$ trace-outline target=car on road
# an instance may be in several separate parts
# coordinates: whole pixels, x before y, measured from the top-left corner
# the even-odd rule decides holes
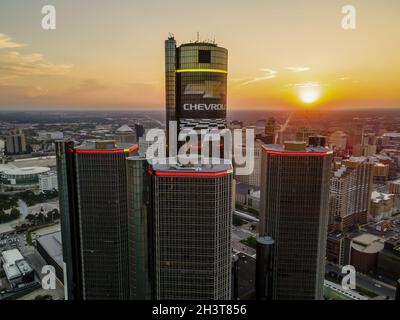
[[[381,287],[383,286],[377,283],[374,283],[374,287],[375,286],[379,288],[383,288]]]

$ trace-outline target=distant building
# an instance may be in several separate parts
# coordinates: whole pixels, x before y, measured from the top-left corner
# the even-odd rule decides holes
[[[358,225],[366,224],[369,211],[371,192],[372,192],[373,172],[374,164],[363,159],[351,158],[351,159],[342,161],[336,165],[336,169],[331,179],[330,194],[330,221],[329,225],[331,230],[336,229],[342,231],[347,231],[351,228]]]
[[[2,139],[0,139],[0,157],[2,157],[3,156],[5,152],[6,144],[4,140]]]
[[[383,192],[374,191],[373,193],[372,191],[371,202],[370,219],[376,222],[378,222],[382,220],[391,218],[393,214],[397,213],[400,208],[397,206],[396,197],[394,194],[382,193]]]
[[[241,183],[237,183],[239,184],[236,184],[236,204],[239,205],[253,209],[259,211],[260,209],[260,189],[257,187]]]
[[[58,190],[58,184],[57,173],[53,172],[47,172],[43,174],[40,174],[39,177],[39,188],[41,192],[51,191],[56,190]]]
[[[329,186],[333,151],[323,147],[308,147],[302,142],[288,142],[283,145],[267,145],[263,147],[261,183],[261,206],[259,232],[260,236],[269,236],[275,241],[274,256],[272,290],[272,298],[278,300],[311,300],[323,298],[324,267],[329,209],[328,203],[329,195]]]
[[[34,282],[34,272],[32,268],[27,261],[23,257],[18,249],[13,249],[11,250],[1,252],[1,264],[4,271],[7,279],[11,287],[14,288],[18,287],[20,284]]]
[[[55,132],[39,132],[38,135],[38,139],[41,140],[60,140],[64,138],[63,132],[57,131],[53,131]]]
[[[137,135],[135,131],[127,125],[124,125],[122,126],[116,130],[114,138],[117,144],[118,143],[133,143],[131,144],[137,143]]]
[[[389,174],[389,168],[390,170],[389,164],[385,164],[380,162],[376,163],[375,163],[373,175],[374,175],[374,183],[380,184],[384,184],[387,182]]]
[[[0,174],[2,179],[2,183],[5,188],[20,189],[34,189],[39,187],[39,176],[50,171],[50,168],[46,167],[25,167],[21,168],[10,166],[4,165],[6,166],[0,166]]]
[[[261,169],[262,147],[263,143],[259,140],[256,140],[254,144],[254,148],[247,147],[246,145],[243,145],[242,149],[243,149],[242,153],[251,152],[253,153],[254,160],[254,164],[253,171],[248,175],[235,175],[236,180],[245,184],[257,187],[260,187]]]
[[[388,189],[389,193],[400,195],[400,180],[395,180],[397,181],[392,181],[388,182]]]
[[[137,139],[141,138],[141,136],[142,138],[145,132],[144,126],[141,124],[137,123],[136,125],[135,123],[135,130]]]
[[[315,130],[311,129],[313,128],[309,128],[303,127],[305,128],[299,128],[296,134],[296,141],[300,142],[304,142],[308,143],[310,135],[311,136],[315,136],[316,134]]]
[[[342,131],[334,131],[329,137],[329,145],[334,149],[345,150],[347,146],[347,135]]]
[[[25,136],[22,130],[18,128],[10,131],[6,137],[6,148],[7,154],[21,154],[26,153],[27,149],[26,148],[26,141]]]
[[[381,238],[374,235],[366,233],[354,238],[351,243],[350,264],[359,272],[367,274],[368,273],[375,273],[377,269],[378,261],[378,256],[379,252],[383,250],[384,246],[384,240]]]

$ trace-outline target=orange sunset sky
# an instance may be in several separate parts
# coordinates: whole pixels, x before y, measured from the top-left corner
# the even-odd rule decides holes
[[[34,0],[28,1],[0,0],[0,110],[17,109],[99,109],[103,108],[156,110],[164,108],[164,41],[170,32],[174,34],[178,44],[196,39],[198,31],[202,40],[212,39],[229,50],[228,108],[232,110],[312,107],[325,108],[400,108],[400,0],[248,0],[185,0],[117,0],[113,1],[99,0],[72,1],[66,0]],[[57,12],[57,30],[46,31],[41,28],[41,7],[47,4],[55,5]],[[348,4],[355,6],[357,13],[357,30],[343,30],[341,7]]]

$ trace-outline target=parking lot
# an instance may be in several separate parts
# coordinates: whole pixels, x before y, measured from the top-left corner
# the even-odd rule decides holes
[[[26,240],[26,236],[25,231],[24,233],[16,234],[17,233],[12,234],[0,235],[0,251],[5,251],[13,249],[16,249],[21,250],[20,251],[23,256],[25,252],[30,251],[29,246]]]

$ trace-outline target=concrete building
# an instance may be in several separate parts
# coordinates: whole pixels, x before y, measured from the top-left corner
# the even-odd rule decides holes
[[[371,273],[375,273],[377,269],[378,260],[378,256],[379,252],[383,250],[384,246],[384,240],[381,238],[371,234],[366,233],[354,238],[351,243],[350,264],[355,267],[356,271],[366,274]]]
[[[333,151],[323,147],[307,147],[306,143],[300,142],[288,142],[283,145],[267,145],[263,147],[261,191],[261,207],[259,231],[260,236],[269,236],[275,240],[272,291],[272,298],[279,300],[307,300],[322,299],[323,291],[324,267],[329,209],[329,186]]]
[[[133,144],[137,143],[137,135],[135,131],[127,125],[124,125],[122,126],[116,130],[114,137],[116,143],[129,143]]]
[[[38,133],[38,140],[45,140],[43,141],[50,140],[60,140],[64,138],[64,136],[63,132],[58,131],[48,132],[44,132],[42,131]]]
[[[376,191],[372,192],[371,201],[370,219],[376,222],[378,222],[382,220],[391,218],[393,214],[398,212],[400,209],[396,200],[396,196],[393,194],[384,193]]]
[[[89,300],[129,299],[128,237],[128,233],[126,165],[126,158],[135,155],[138,147],[131,144],[117,144],[113,141],[89,141],[79,146],[75,146],[74,142],[57,142],[57,160],[62,233],[63,255],[66,266],[66,283],[68,299]]]
[[[25,136],[22,130],[18,128],[11,130],[6,137],[6,150],[7,154],[21,154],[26,153],[26,141]]]
[[[400,180],[395,180],[397,181],[392,181],[388,182],[388,189],[389,193],[393,194],[400,195]]]
[[[330,214],[329,229],[334,230],[347,231],[354,226],[366,224],[369,211],[371,193],[372,193],[373,172],[374,164],[362,158],[352,158],[336,164],[336,168],[331,179],[330,194]]]
[[[56,190],[58,190],[58,184],[57,173],[53,172],[47,172],[43,174],[40,174],[39,177],[39,188],[41,192],[51,191]]]
[[[36,249],[46,262],[49,265],[53,266],[55,269],[57,278],[64,284],[64,276],[63,269],[64,265],[62,251],[62,239],[60,231],[54,232],[36,237],[35,241]]]
[[[1,252],[1,264],[4,271],[7,279],[9,283],[12,288],[16,288],[25,283],[29,283],[34,281],[34,271],[28,263],[21,254],[18,249],[14,249],[10,250]]]
[[[339,150],[345,150],[347,146],[347,135],[342,131],[334,131],[329,137],[329,145],[332,149]]]
[[[263,144],[261,140],[256,139],[254,144],[254,148],[247,147],[244,143],[243,146],[243,153],[250,152],[254,153],[253,154],[254,161],[254,165],[252,173],[248,175],[236,175],[235,173],[235,178],[238,182],[260,188],[261,169],[262,147]]]

